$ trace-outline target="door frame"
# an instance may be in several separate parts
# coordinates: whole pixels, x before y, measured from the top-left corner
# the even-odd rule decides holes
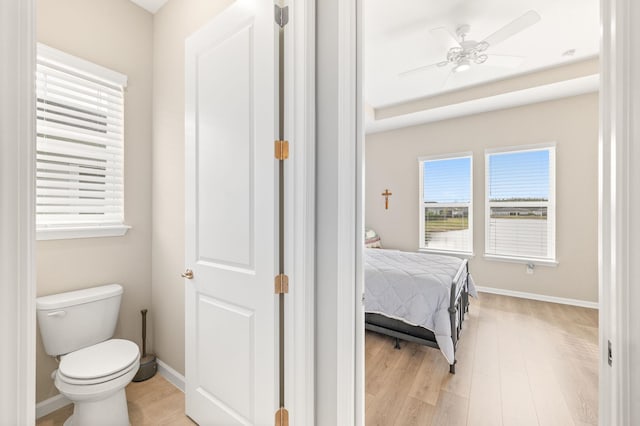
[[[290,279],[289,293],[285,298],[285,401],[288,408],[291,424],[315,424],[315,294],[315,195],[316,191],[315,168],[315,11],[315,0],[286,0],[280,6],[288,6],[290,19],[285,28],[285,113],[288,118],[285,122],[285,138],[290,141],[290,157],[285,163],[285,259],[286,271]]]
[[[640,17],[640,4],[633,0],[601,0],[601,29],[600,130],[599,163],[599,240],[600,364],[599,385],[600,405],[599,416],[600,424],[636,424],[640,419],[640,409],[633,402],[640,391],[640,372],[631,366],[640,360],[640,337],[634,330],[640,329],[640,316],[636,304],[640,297],[640,289],[631,282],[640,271],[637,260],[640,255],[640,228],[634,219],[640,206],[640,173],[635,165],[640,162],[640,56],[634,53],[640,45],[640,30],[635,24]],[[607,360],[609,342],[611,342],[613,361],[610,367]]]
[[[0,382],[0,424],[33,424],[35,420],[35,349],[36,339],[34,249],[35,243],[35,212],[34,208],[35,190],[35,115],[33,78],[35,67],[35,0],[5,0],[0,3],[0,16],[4,18],[0,30],[0,40],[12,40],[12,43],[3,43],[0,52],[2,75],[8,77],[0,79],[0,92],[4,98],[0,102],[0,160],[2,164],[0,183],[0,198],[4,207],[0,209],[0,234],[2,241],[0,252],[0,318],[1,360],[0,371],[3,378]]]
[[[640,269],[631,260],[640,256],[640,227],[629,220],[640,208],[640,172],[632,165],[640,163],[640,148],[634,145],[633,138],[640,135],[640,56],[631,54],[640,44],[640,29],[633,25],[640,17],[640,4],[631,0],[601,0],[601,32],[600,127],[599,158],[599,257],[600,351],[599,424],[630,424],[640,421],[640,409],[633,409],[632,397],[640,392],[640,372],[634,373],[630,365],[640,359],[640,350],[636,349],[640,344],[640,337],[633,337],[631,330],[640,328],[640,312],[633,308],[633,300],[640,300],[640,289],[632,288],[631,279]],[[347,93],[338,98],[338,109],[355,110],[353,114],[344,114],[342,128],[356,128],[355,132],[341,132],[342,143],[356,145],[354,150],[344,149],[342,154],[348,157],[336,165],[340,187],[347,187],[353,183],[348,170],[358,169],[357,187],[351,192],[356,200],[356,232],[350,233],[350,238],[339,240],[338,252],[355,247],[359,271],[354,274],[346,270],[339,270],[339,282],[351,282],[357,296],[362,293],[360,233],[364,216],[362,200],[364,159],[361,94],[362,90],[362,0],[343,1],[333,9],[339,48],[351,51],[350,55],[341,55],[336,78],[340,93]],[[363,425],[364,389],[362,385],[364,374],[362,304],[359,297],[348,298],[354,304],[338,303],[337,340],[354,344],[356,349],[341,355],[339,362],[345,375],[337,377],[337,395],[353,392],[352,406],[338,405],[338,423]],[[350,210],[344,209],[338,211],[339,221],[353,221]],[[612,342],[614,360],[612,368],[607,363],[607,343]],[[330,210],[318,206],[317,215],[330,214]],[[319,102],[317,107],[320,112],[327,107]],[[319,27],[317,37],[321,40],[323,27]],[[330,308],[318,304],[318,310]],[[321,240],[316,248],[321,251]],[[356,69],[355,77],[349,72]]]

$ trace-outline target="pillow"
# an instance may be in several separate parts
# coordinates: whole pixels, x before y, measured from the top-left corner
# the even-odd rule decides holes
[[[373,230],[371,229],[366,229],[365,232],[365,247],[368,248],[382,248],[379,235]]]

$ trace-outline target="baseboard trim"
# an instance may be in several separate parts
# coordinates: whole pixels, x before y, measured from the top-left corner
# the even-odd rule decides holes
[[[169,366],[169,365],[158,359],[157,358],[158,369],[158,373],[164,377],[168,381],[184,393],[185,391],[185,377]]]
[[[513,297],[548,302],[594,309],[599,309],[599,305],[597,302],[593,302],[575,299],[557,297],[517,291],[486,287],[477,286],[477,292],[486,293]]]
[[[60,394],[57,395],[40,402],[36,404],[36,419],[39,419],[55,411],[72,403],[71,401],[64,396]]]

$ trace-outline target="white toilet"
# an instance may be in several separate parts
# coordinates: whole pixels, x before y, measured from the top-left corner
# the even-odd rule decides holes
[[[118,283],[36,298],[36,304],[38,321],[45,350],[51,356],[60,356],[59,368],[55,371],[55,385],[58,391],[74,403],[74,414],[65,422],[65,426],[92,426],[96,425],[129,426],[129,420],[124,387],[129,384],[139,368],[140,354],[137,344],[127,340],[112,339],[117,321],[123,289]]]

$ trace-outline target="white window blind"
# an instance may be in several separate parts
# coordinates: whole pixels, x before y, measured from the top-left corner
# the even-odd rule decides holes
[[[420,248],[439,251],[458,252],[470,254],[473,250],[472,239],[472,159],[469,155],[442,158],[426,159],[420,159]]]
[[[529,260],[538,260],[555,261],[555,147],[486,153],[487,172],[486,205],[487,226],[486,233],[486,254],[490,255]]]
[[[38,229],[122,225],[124,218],[124,188],[123,183],[124,139],[124,89],[127,79],[123,75],[43,45],[38,45],[36,81],[37,91],[37,140],[36,219]]]

